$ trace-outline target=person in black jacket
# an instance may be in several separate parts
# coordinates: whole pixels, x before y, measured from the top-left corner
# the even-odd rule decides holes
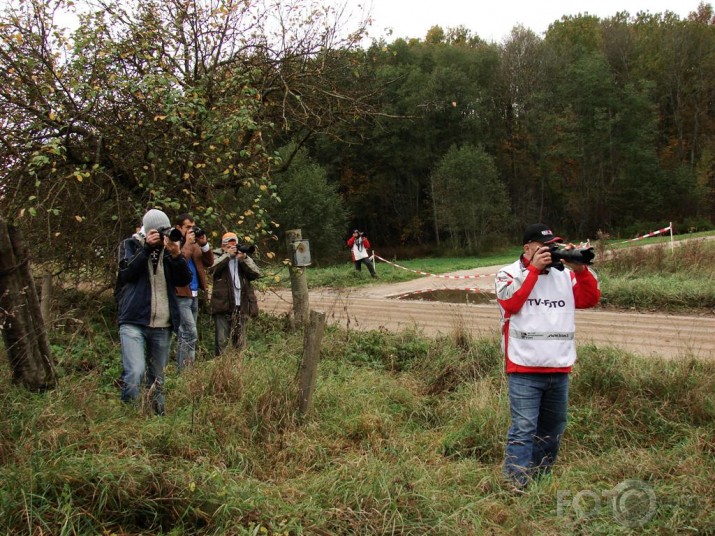
[[[175,287],[189,285],[192,277],[190,269],[180,250],[180,242],[172,240],[161,232],[171,230],[169,218],[161,210],[151,209],[144,215],[142,228],[129,239],[124,240],[119,249],[119,282],[121,289],[118,320],[123,369],[122,402],[134,402],[139,398],[142,379],[151,393],[152,408],[157,415],[165,415],[165,402],[163,392],[164,370],[168,361],[172,332],[178,329],[180,318]]]

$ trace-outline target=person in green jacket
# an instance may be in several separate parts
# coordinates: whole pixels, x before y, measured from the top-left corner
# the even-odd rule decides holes
[[[239,246],[237,234],[229,231],[223,235],[220,249],[214,251],[215,261],[209,272],[213,277],[213,283],[210,308],[215,327],[215,355],[218,356],[230,346],[240,349],[244,348],[246,343],[246,318],[259,314],[256,294],[250,283],[263,275],[249,255],[255,251],[255,246]]]

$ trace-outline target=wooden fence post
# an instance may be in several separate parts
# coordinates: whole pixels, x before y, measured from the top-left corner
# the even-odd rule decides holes
[[[291,265],[289,269],[293,302],[294,326],[300,327],[306,324],[309,319],[309,297],[306,272],[304,267],[297,267]],[[291,255],[291,264],[293,261],[293,243],[302,239],[302,232],[300,229],[286,230],[286,244],[289,255]]]
[[[310,318],[304,333],[304,351],[302,363],[298,372],[299,388],[299,411],[302,416],[306,415],[310,409],[317,376],[318,365],[320,358],[320,352],[326,317],[325,312],[310,311]]]

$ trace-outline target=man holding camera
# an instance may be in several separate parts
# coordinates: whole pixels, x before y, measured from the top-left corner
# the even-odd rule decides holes
[[[255,246],[239,246],[237,234],[228,231],[222,236],[221,249],[216,251],[215,261],[210,270],[213,276],[213,284],[211,302],[211,312],[215,326],[215,356],[219,355],[230,345],[240,349],[245,346],[246,321],[248,316],[256,316],[258,312],[257,298],[250,282],[262,276],[259,268],[249,256],[255,250]]]
[[[165,415],[165,405],[163,392],[164,370],[168,361],[172,331],[178,329],[180,316],[175,287],[189,285],[191,278],[191,272],[180,250],[180,235],[170,224],[169,218],[161,210],[153,209],[144,214],[142,228],[130,238],[123,241],[119,249],[119,284],[122,288],[118,320],[123,369],[123,382],[121,400],[128,403],[139,399],[142,379],[152,394],[152,408],[157,415]]]
[[[371,246],[369,241],[362,231],[355,229],[351,237],[348,239],[347,244],[351,250],[352,258],[356,271],[361,272],[361,264],[365,264],[373,278],[377,277],[372,261],[368,252]]]
[[[182,213],[175,220],[175,228],[181,232],[183,239],[181,252],[187,262],[192,274],[191,284],[175,288],[181,317],[177,337],[177,347],[176,358],[178,371],[191,365],[195,362],[196,346],[198,338],[197,322],[198,318],[199,294],[200,289],[206,291],[208,287],[206,269],[212,266],[214,261],[214,254],[209,245],[205,232],[196,226],[193,217],[187,213]]]
[[[552,233],[548,226],[540,223],[527,226],[523,236],[523,252],[519,260],[501,269],[496,275],[496,296],[501,315],[502,347],[505,355],[511,418],[511,425],[508,433],[503,472],[517,490],[523,490],[533,478],[549,472],[556,458],[567,420],[568,376],[576,359],[575,328],[575,310],[595,306],[601,298],[597,276],[588,267],[593,254],[575,255],[557,255],[554,245],[564,241]],[[568,244],[566,250],[574,250],[574,245]],[[552,251],[559,260],[552,259]]]

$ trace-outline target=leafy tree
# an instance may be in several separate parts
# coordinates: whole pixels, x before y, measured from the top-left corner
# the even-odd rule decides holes
[[[541,39],[530,30],[517,26],[500,48],[500,59],[495,100],[502,111],[503,136],[495,152],[497,166],[507,185],[515,217],[514,228],[521,229],[530,222],[544,220],[549,201],[546,182],[547,175],[545,163],[549,126],[545,118],[548,108],[544,104],[550,84],[547,68],[549,51]]]
[[[509,203],[504,184],[499,178],[493,159],[481,146],[466,145],[462,147],[453,146],[441,160],[432,174],[433,192],[435,203],[435,218],[439,229],[448,232],[452,248],[478,252],[485,244],[487,239],[497,237],[503,232],[509,213]]]
[[[487,45],[464,31],[441,32],[436,27],[431,29],[427,41],[397,39],[393,44],[374,43],[367,53],[368,68],[383,89],[380,104],[381,114],[371,117],[364,127],[361,138],[352,138],[353,144],[349,148],[320,145],[312,153],[340,183],[351,213],[361,227],[365,227],[372,239],[379,243],[413,245],[433,241],[435,236],[430,188],[430,171],[452,144],[466,140],[492,145],[496,111],[491,94],[498,59],[496,47]]]
[[[294,146],[286,146],[279,151],[281,155],[295,154],[292,164],[285,171],[274,174],[274,183],[282,204],[275,210],[275,219],[283,230],[298,228],[302,230],[302,236],[310,240],[311,257],[315,262],[323,259],[332,260],[344,247],[343,238],[345,234],[347,216],[343,201],[335,186],[328,183],[326,171],[322,167],[311,160],[305,147],[296,152]]]
[[[0,179],[3,191],[2,214],[26,226],[36,258],[74,269],[108,262],[115,243],[134,228],[144,210],[156,205],[172,213],[191,211],[214,236],[230,226],[248,241],[271,237],[274,227],[266,210],[277,198],[270,174],[277,162],[270,147],[274,135],[299,130],[302,136],[329,129],[334,123],[359,116],[366,108],[349,83],[351,52],[361,35],[361,27],[341,40],[334,10],[318,10],[301,0],[273,4],[239,0],[156,0],[118,3],[103,0],[83,7],[79,27],[72,34],[57,27],[54,10],[72,5],[61,0],[54,4],[36,0],[11,4],[0,20],[0,116],[0,136],[7,151]]]
[[[553,32],[547,35],[546,44],[555,51],[548,66],[550,79],[554,81],[554,88],[547,103],[548,109],[546,119],[552,127],[546,131],[549,145],[546,158],[549,164],[547,181],[552,213],[548,220],[577,233],[580,237],[595,236],[597,229],[611,229],[628,224],[635,217],[643,217],[644,209],[636,209],[634,203],[637,198],[641,207],[652,214],[660,213],[664,206],[664,177],[658,166],[654,135],[657,116],[649,98],[649,83],[636,84],[618,79],[599,46],[600,26],[591,16],[564,19]]]

